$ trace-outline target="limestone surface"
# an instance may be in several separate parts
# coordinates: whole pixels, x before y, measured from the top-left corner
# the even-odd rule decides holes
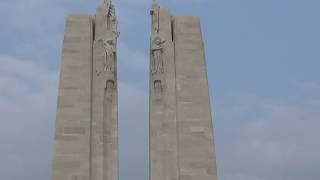
[[[150,176],[151,180],[217,180],[216,161],[214,149],[212,120],[206,68],[204,48],[199,18],[191,16],[171,16],[169,9],[165,7],[154,4],[151,11],[152,21],[152,26],[150,60]]]
[[[118,180],[118,134],[117,125],[118,113],[117,68],[117,39],[119,35],[117,28],[117,20],[114,6],[110,0],[105,0],[103,4],[98,6],[97,11],[95,16],[82,14],[69,16],[66,26],[65,36],[63,44],[62,61],[58,102],[58,106],[54,146],[53,171],[52,180]]]

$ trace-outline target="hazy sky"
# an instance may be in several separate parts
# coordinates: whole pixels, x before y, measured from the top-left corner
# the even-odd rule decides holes
[[[205,43],[210,89],[214,113],[215,135],[219,180],[320,180],[320,22],[320,0],[159,0],[159,3],[169,6],[174,14],[193,14],[201,17]],[[0,180],[50,180],[54,129],[59,72],[61,61],[61,49],[66,17],[72,13],[93,13],[100,0],[0,0],[0,7]],[[119,81],[120,180],[148,180],[148,62],[150,23],[149,9],[153,0],[115,0],[121,34],[119,41]]]

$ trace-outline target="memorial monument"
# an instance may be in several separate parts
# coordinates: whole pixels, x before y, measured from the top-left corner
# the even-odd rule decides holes
[[[75,14],[68,17],[63,45],[61,70],[54,147],[53,169],[52,180],[118,180],[118,99],[117,76],[117,39],[119,35],[115,7],[111,0],[105,0],[102,4],[98,6],[95,15]],[[150,56],[150,174],[150,180],[217,180],[216,163],[213,140],[213,133],[204,48],[199,18],[191,16],[172,16],[169,9],[154,3],[151,10],[152,22]]]
[[[213,131],[211,115],[211,111],[206,68],[204,48],[199,18],[192,16],[172,16],[168,8],[154,4],[151,11],[152,21],[151,46],[150,57],[150,180],[217,180],[216,160],[215,156],[213,140]]]
[[[52,180],[118,180],[118,141],[117,126],[118,112],[117,69],[117,40],[119,33],[117,29],[117,20],[114,6],[110,0],[105,0],[103,4],[98,6],[96,15],[89,15],[77,14],[69,16],[67,20],[66,29],[63,45],[62,66],[60,78],[57,116],[56,125],[54,150],[53,171]]]

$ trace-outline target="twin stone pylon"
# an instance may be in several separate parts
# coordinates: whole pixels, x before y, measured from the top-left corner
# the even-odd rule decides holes
[[[99,5],[94,16],[90,15],[76,14],[68,17],[63,45],[62,65],[60,79],[57,116],[54,143],[54,151],[52,180],[118,180],[118,99],[117,76],[117,39],[119,35],[117,28],[117,20],[114,6],[110,0],[105,0],[103,4]],[[152,28],[150,58],[150,180],[217,180],[210,105],[204,51],[199,19],[195,17],[187,16],[172,17],[168,8],[154,4],[151,11],[152,21]]]
[[[105,1],[102,5],[98,6],[96,16],[79,14],[70,16],[67,21],[64,41],[63,46],[63,56],[60,80],[55,138],[53,166],[53,171],[52,180],[114,180],[118,179],[118,134],[117,130],[118,108],[117,71],[117,39],[119,34],[117,30],[117,20],[115,12],[115,8],[111,1]]]
[[[150,180],[217,180],[216,163],[213,142],[213,132],[209,94],[203,42],[199,18],[191,16],[172,16],[168,8],[154,4],[151,11],[152,21],[150,76]]]

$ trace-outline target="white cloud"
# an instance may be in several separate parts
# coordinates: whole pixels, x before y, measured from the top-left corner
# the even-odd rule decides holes
[[[28,180],[37,179],[49,179],[51,168],[51,155],[53,135],[53,127],[56,107],[57,87],[57,81],[58,73],[49,69],[44,66],[29,60],[23,60],[9,56],[0,56],[0,118],[1,122],[0,131],[0,143],[2,143],[0,157],[1,161],[0,168],[0,179],[4,180],[19,179],[24,179]]]
[[[293,102],[282,98],[277,99],[271,98],[266,98],[254,95],[246,94],[238,94],[229,101],[218,107],[216,111],[217,112],[216,121],[219,127],[216,127],[218,138],[224,142],[217,146],[219,159],[218,166],[222,180],[237,180],[242,179],[265,180],[281,180],[286,179],[299,180],[308,172],[306,176],[312,179],[319,179],[320,175],[316,173],[318,171],[316,167],[320,165],[320,155],[317,153],[320,151],[319,132],[320,123],[318,120],[320,116],[319,108],[319,104],[309,104],[307,98],[303,98],[297,102]],[[318,95],[314,97],[316,101],[320,99],[319,92],[312,91]]]
[[[56,108],[58,72],[50,70],[45,66],[30,60],[23,60],[9,56],[0,56],[0,118],[1,122],[0,131],[0,143],[3,144],[0,155],[1,162],[0,167],[0,180],[22,179],[26,180],[41,179],[50,179],[53,138]],[[120,145],[124,151],[120,159],[128,165],[122,164],[121,170],[126,173],[123,177],[127,179],[132,175],[142,178],[146,178],[144,171],[147,167],[147,161],[140,161],[147,158],[148,115],[147,110],[148,98],[147,90],[145,90],[135,84],[119,82],[119,119],[120,135],[130,136],[130,138],[120,136]],[[138,169],[132,170],[132,165],[140,164]],[[131,148],[130,152],[137,152],[134,157],[126,150]],[[141,146],[134,146],[137,142]]]

